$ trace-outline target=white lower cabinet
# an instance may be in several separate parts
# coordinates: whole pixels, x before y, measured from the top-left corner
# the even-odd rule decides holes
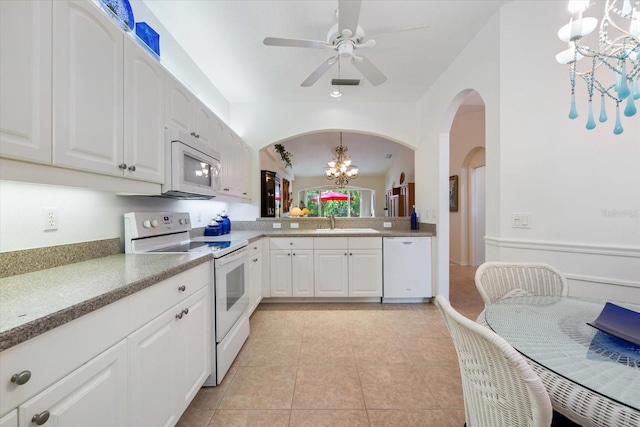
[[[127,344],[125,339],[82,366],[19,407],[19,427],[27,427],[47,423],[54,426],[75,427],[93,426],[100,427],[118,427],[128,425],[127,360]]]
[[[9,413],[4,416],[0,418],[0,427],[18,427],[18,410],[16,409]]]
[[[132,334],[128,337],[130,361],[130,399],[131,426],[146,426],[153,427],[174,425],[210,372],[210,341],[208,300],[209,296],[209,287],[204,287],[187,299],[171,308]]]
[[[250,249],[249,256],[249,265],[248,270],[249,278],[248,282],[249,286],[250,303],[249,314],[251,315],[262,299],[263,273],[263,258],[262,254],[263,248],[263,239],[256,241],[249,244]]]
[[[0,365],[0,427],[24,427],[43,424],[61,427],[107,427],[174,426],[211,372],[211,356],[210,262],[206,262],[90,313],[1,352]]]
[[[305,297],[314,296],[314,261],[313,238],[304,238],[270,238],[270,263],[271,297]]]
[[[270,267],[271,297],[382,297],[382,239],[378,237],[361,237],[275,238],[271,237],[270,242]]]
[[[343,249],[329,250],[315,250],[314,255],[315,269],[314,273],[315,281],[315,296],[322,297],[344,297],[348,296],[349,290],[349,273],[348,269],[349,265],[348,248]]]

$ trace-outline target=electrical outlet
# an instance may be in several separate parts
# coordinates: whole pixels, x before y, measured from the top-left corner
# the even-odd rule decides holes
[[[274,222],[272,226],[273,226],[274,229],[281,229],[281,223],[276,223]]]
[[[297,223],[291,223],[290,226],[291,229],[297,229],[299,228],[299,224]]]
[[[383,222],[383,227],[386,228],[392,228],[392,223],[390,222]]]
[[[47,231],[54,230],[58,230],[58,209],[55,207],[47,207],[42,209],[43,217],[43,230]]]

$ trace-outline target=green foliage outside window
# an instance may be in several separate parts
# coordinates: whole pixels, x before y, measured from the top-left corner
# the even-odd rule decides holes
[[[350,201],[331,200],[320,202],[316,200],[328,190],[310,190],[306,192],[306,206],[310,212],[308,216],[315,217],[326,217],[332,215],[339,217],[360,217],[361,191],[357,190],[331,190],[340,193],[350,195]]]

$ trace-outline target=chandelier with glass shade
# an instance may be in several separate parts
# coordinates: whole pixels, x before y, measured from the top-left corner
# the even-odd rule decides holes
[[[350,180],[356,179],[358,176],[358,167],[352,164],[350,157],[345,153],[348,151],[348,147],[342,145],[342,132],[340,132],[340,145],[334,148],[334,156],[332,161],[328,162],[328,166],[325,171],[326,178],[335,182],[338,188],[343,188],[348,184]]]
[[[620,110],[621,104],[625,104],[623,114],[628,117],[634,116],[638,110],[634,102],[640,98],[640,89],[638,81],[640,77],[640,1],[623,0],[589,1],[571,0],[568,9],[572,15],[569,22],[558,31],[558,37],[569,44],[569,48],[556,55],[556,60],[560,63],[570,65],[571,104],[569,118],[574,119],[578,117],[575,97],[576,77],[585,80],[588,97],[588,105],[586,129],[591,130],[596,127],[593,110],[594,94],[600,93],[600,111],[598,120],[601,124],[607,121],[606,102],[607,97],[615,103],[615,118],[614,134],[618,135],[623,132]],[[588,37],[598,26],[598,18],[584,16],[589,8],[596,5],[601,7],[604,3],[604,8],[599,25],[598,36]]]

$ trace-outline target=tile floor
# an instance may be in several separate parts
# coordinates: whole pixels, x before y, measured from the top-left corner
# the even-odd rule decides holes
[[[436,307],[431,304],[344,304],[261,304],[251,317],[251,334],[221,385],[215,388],[202,388],[178,423],[179,427],[249,426],[435,426],[462,426],[464,422],[463,400],[456,355],[446,327]],[[473,284],[474,267],[451,267],[451,304],[466,316],[474,319],[484,306]]]

